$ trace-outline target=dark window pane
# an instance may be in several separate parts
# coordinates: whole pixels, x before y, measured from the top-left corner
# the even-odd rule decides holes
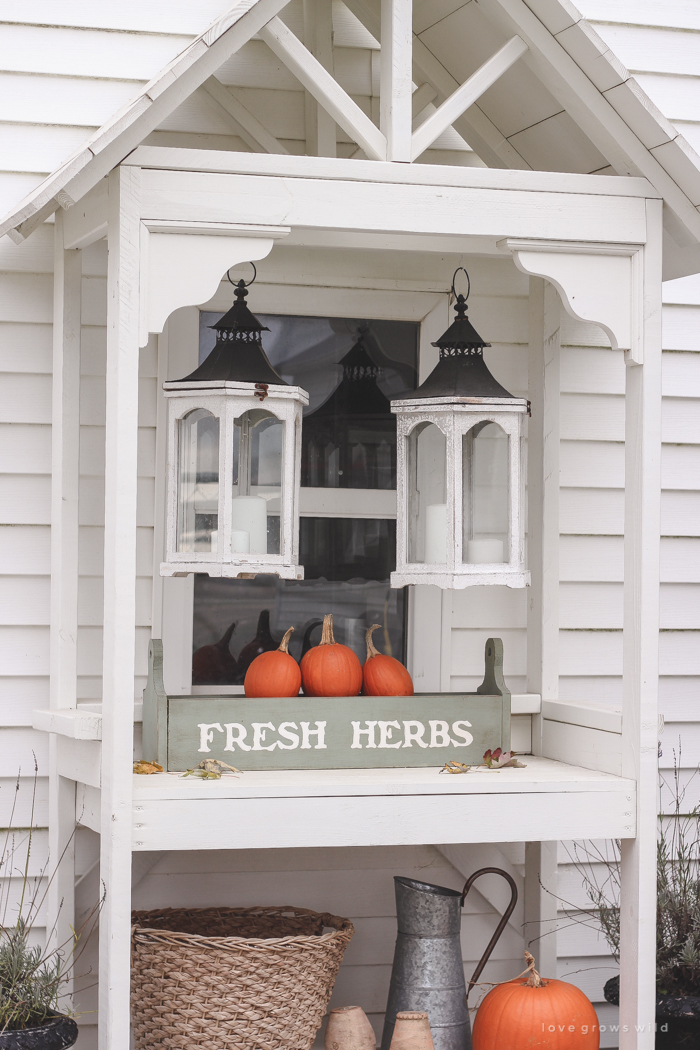
[[[281,581],[273,576],[261,576],[251,581],[195,577],[193,685],[241,684],[252,652],[257,648],[275,648],[288,626],[295,626],[289,651],[299,660],[303,646],[319,643],[322,615],[333,612],[336,641],[352,646],[363,663],[365,655],[364,635],[369,624],[380,623],[385,631],[374,636],[384,651],[405,661],[406,590],[391,590],[388,577],[395,566],[396,528],[393,519],[303,517],[300,521],[300,562],[305,568],[305,581]],[[286,382],[302,386],[311,395],[302,430],[302,486],[394,490],[396,483],[396,426],[389,402],[416,387],[419,326],[411,322],[257,315],[270,330],[263,335],[268,358]],[[200,313],[200,362],[214,346],[214,333],[208,328],[221,314]],[[235,621],[236,627],[228,640],[225,633]]]

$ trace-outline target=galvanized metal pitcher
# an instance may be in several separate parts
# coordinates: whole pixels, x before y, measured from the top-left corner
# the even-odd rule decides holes
[[[467,998],[487,962],[517,903],[517,888],[511,876],[501,869],[488,867],[472,873],[461,892],[403,877],[395,877],[398,931],[382,1041],[381,1050],[390,1050],[397,1013],[403,1011],[427,1011],[435,1050],[471,1050],[471,1034]],[[466,989],[460,939],[461,912],[467,893],[476,879],[487,873],[498,874],[511,886],[511,900]]]

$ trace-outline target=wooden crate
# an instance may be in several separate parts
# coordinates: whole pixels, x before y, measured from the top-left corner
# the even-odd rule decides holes
[[[164,691],[162,642],[154,638],[149,649],[149,677],[143,696],[143,756],[160,763],[164,769],[181,771],[195,766],[205,757],[220,759],[243,770],[306,769],[438,766],[453,758],[466,763],[480,763],[485,749],[510,748],[511,697],[503,678],[503,648],[501,639],[491,637],[485,644],[485,679],[475,693],[417,694],[411,697],[388,696],[261,698],[250,699],[242,696],[170,696]]]

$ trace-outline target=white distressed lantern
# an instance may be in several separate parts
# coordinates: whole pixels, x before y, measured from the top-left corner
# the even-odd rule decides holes
[[[183,576],[193,572],[215,576],[249,578],[261,573],[275,574],[284,579],[303,579],[303,567],[298,566],[299,501],[302,407],[308,404],[308,394],[302,388],[288,385],[273,368],[262,347],[262,331],[267,331],[245,304],[246,284],[239,280],[232,309],[214,325],[218,341],[206,360],[185,379],[163,383],[168,406],[167,503],[166,553],[160,571],[163,576]]]
[[[490,583],[524,588],[529,582],[529,572],[525,569],[522,464],[522,429],[529,402],[513,396],[498,383],[488,369],[483,356],[484,343],[466,316],[468,294],[456,296],[456,319],[435,345],[441,356],[433,372],[417,390],[391,403],[397,418],[397,567],[391,578],[392,588],[412,584],[433,584],[448,590]]]

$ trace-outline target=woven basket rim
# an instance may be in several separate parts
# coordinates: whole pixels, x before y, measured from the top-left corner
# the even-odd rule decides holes
[[[261,945],[280,945],[305,941],[319,944],[341,936],[354,933],[354,926],[348,918],[336,916],[326,912],[320,913],[307,909],[287,905],[283,906],[257,906],[250,908],[213,907],[203,908],[168,908],[133,912],[131,931],[134,938],[145,936],[149,939],[173,939],[181,943],[200,943],[211,946],[220,947],[248,944],[252,946]],[[164,915],[190,914],[219,912],[242,916],[287,913],[292,913],[296,916],[311,916],[323,920],[324,926],[332,927],[330,932],[318,934],[292,934],[279,937],[255,937],[236,935],[219,936],[206,934],[197,934],[170,930],[144,925],[140,920],[151,914]]]

